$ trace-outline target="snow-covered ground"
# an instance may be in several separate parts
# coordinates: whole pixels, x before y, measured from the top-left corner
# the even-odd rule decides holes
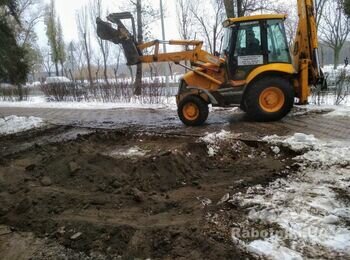
[[[31,108],[49,108],[72,109],[82,109],[86,110],[93,109],[93,110],[122,108],[126,108],[133,109],[131,108],[140,109],[156,109],[165,108],[176,109],[176,102],[175,97],[166,97],[162,98],[162,102],[159,104],[144,104],[139,100],[135,99],[128,103],[118,102],[109,103],[97,102],[84,102],[86,101],[78,102],[48,102],[45,97],[41,96],[31,97],[29,101],[15,102],[0,101],[0,107],[8,107]]]
[[[255,231],[256,239],[250,242],[244,241],[239,237],[237,232],[232,232],[232,239],[246,250],[254,254],[272,259],[333,258],[350,259],[350,211],[349,198],[350,176],[350,142],[326,142],[316,139],[313,135],[297,134],[288,137],[270,136],[263,139],[271,144],[271,150],[278,146],[285,146],[302,154],[293,159],[300,165],[300,170],[296,175],[292,175],[285,179],[279,179],[271,183],[266,187],[258,186],[250,188],[245,194],[238,193],[233,196],[231,202],[249,209],[249,223],[245,223],[241,228],[246,229],[250,232],[251,223],[258,223],[263,226],[275,228],[262,231]]]
[[[45,125],[45,123],[41,118],[35,117],[25,117],[9,116],[4,118],[0,118],[0,135],[12,134],[20,132],[29,130],[35,128],[41,127]]]
[[[336,116],[341,117],[350,117],[350,103],[347,103],[343,105],[334,106],[336,105],[322,105],[320,106],[316,105],[298,106],[298,107],[307,109],[307,111],[313,112],[317,112],[329,110],[329,113],[327,113],[323,116],[328,117],[332,117]]]
[[[222,132],[207,133],[204,137],[200,138],[200,141],[202,141],[206,143],[207,144],[208,152],[208,156],[211,157],[215,156],[218,152],[220,148],[220,143],[224,142],[229,139],[240,136],[224,130],[220,131]]]

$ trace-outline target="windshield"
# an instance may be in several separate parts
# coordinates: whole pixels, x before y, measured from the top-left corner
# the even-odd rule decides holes
[[[269,61],[270,63],[277,62],[290,63],[291,60],[288,46],[285,31],[284,25],[282,20],[270,20],[267,22],[268,28],[268,45]]]
[[[223,58],[227,58],[227,55],[229,52],[232,35],[232,27],[228,27],[230,28],[224,28],[224,35],[222,43],[221,56]]]

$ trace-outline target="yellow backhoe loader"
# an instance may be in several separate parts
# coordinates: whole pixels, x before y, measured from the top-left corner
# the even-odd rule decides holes
[[[221,55],[212,55],[202,49],[203,41],[180,41],[174,40],[165,43],[169,45],[183,46],[185,51],[166,53],[160,53],[160,45],[165,42],[158,40],[137,45],[135,37],[135,23],[132,15],[128,12],[111,14],[107,17],[108,23],[97,18],[98,34],[100,38],[122,45],[128,65],[133,65],[141,63],[168,62],[173,62],[186,68],[189,72],[184,75],[180,83],[177,99],[179,117],[184,124],[190,126],[198,126],[203,124],[207,119],[209,112],[208,106],[220,107],[237,106],[247,113],[250,118],[256,121],[274,121],[282,119],[290,112],[296,100],[300,104],[307,104],[311,86],[325,86],[323,74],[320,68],[317,50],[318,46],[318,39],[315,18],[315,8],[313,0],[298,0],[299,23],[295,40],[292,51],[288,47],[284,24],[287,15],[259,15],[228,19],[224,21],[225,33]],[[133,30],[133,35],[129,32],[122,21],[130,18]],[[152,48],[153,55],[144,55],[143,50]],[[183,61],[191,61],[191,67],[184,65]]]

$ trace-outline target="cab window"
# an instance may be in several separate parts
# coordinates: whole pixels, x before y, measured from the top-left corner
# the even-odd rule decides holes
[[[262,52],[262,48],[261,31],[259,22],[253,22],[248,23],[242,23],[238,31],[235,53],[234,56],[239,56],[254,55],[261,54]]]
[[[267,20],[268,46],[268,57],[269,63],[274,63],[278,62],[285,63],[290,63],[291,61],[289,50],[286,37],[285,32],[284,26],[282,20],[269,20],[268,22]]]

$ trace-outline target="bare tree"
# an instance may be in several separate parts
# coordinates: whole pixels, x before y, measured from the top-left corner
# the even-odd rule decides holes
[[[127,2],[129,3],[127,11],[130,11],[130,5],[134,8],[133,12],[136,16],[137,29],[136,36],[136,40],[138,44],[144,43],[144,40],[150,37],[152,29],[148,27],[155,21],[159,19],[159,10],[155,9],[151,3],[147,0],[128,0]],[[138,64],[136,70],[136,74],[134,84],[134,94],[140,96],[142,91],[142,76],[143,68],[142,64]],[[133,74],[131,69],[129,73]]]
[[[238,16],[244,16],[255,12],[260,11],[262,12],[266,10],[267,11],[271,9],[273,9],[273,7],[276,3],[275,1],[265,0],[237,0],[237,9]]]
[[[80,44],[75,44],[75,48],[74,50],[75,54],[74,55],[76,60],[76,64],[78,72],[78,76],[80,80],[83,80],[84,78],[84,68],[86,67],[85,58],[84,60],[85,55],[84,52],[84,47]]]
[[[224,0],[224,4],[226,12],[227,17],[230,18],[234,18],[235,16],[234,1],[235,0]]]
[[[208,48],[211,53],[214,54],[218,51],[218,41],[222,33],[223,28],[222,25],[225,15],[224,8],[224,4],[223,0],[210,0],[210,8],[202,4],[197,0],[193,0],[190,8],[191,12],[196,22],[199,29],[202,33],[202,35],[205,39]]]
[[[49,76],[51,76],[53,63],[52,62],[50,53],[50,49],[46,47],[45,47],[41,49],[41,51],[43,58],[42,63],[43,61],[43,66],[46,72]]]
[[[143,11],[142,0],[129,0],[129,3],[133,5],[135,10],[136,16],[137,29],[136,36],[136,40],[138,44],[142,44],[144,40],[144,30]],[[140,96],[142,91],[142,73],[143,69],[142,64],[137,64],[135,81],[134,82],[134,94],[138,96]],[[132,75],[132,68],[130,68],[130,71]]]
[[[102,55],[103,65],[103,71],[104,79],[107,85],[109,84],[108,79],[108,62],[110,50],[110,46],[109,41],[102,40],[97,34],[96,16],[97,17],[101,17],[104,15],[102,9],[102,0],[93,0],[95,1],[90,1],[90,10],[91,22],[95,32],[95,37]]]
[[[21,20],[21,24],[14,23],[17,37],[19,41],[22,46],[30,45],[34,42],[36,42],[36,37],[35,28],[37,24],[41,21],[44,16],[44,12],[42,6],[42,0],[19,0],[16,7],[18,11],[18,16]]]
[[[180,35],[183,40],[189,40],[194,38],[193,28],[193,24],[194,20],[191,12],[191,5],[190,1],[186,0],[177,0],[176,7],[177,16],[178,20],[178,28]]]
[[[85,58],[87,63],[88,74],[90,85],[93,85],[92,71],[91,68],[91,40],[89,28],[88,23],[88,14],[87,7],[83,7],[76,15],[76,19],[79,35],[80,41],[83,46]]]
[[[334,54],[334,69],[336,69],[339,63],[340,52],[349,36],[350,31],[350,27],[349,18],[345,16],[342,6],[342,0],[335,0],[327,3],[324,8],[324,13],[321,21],[319,26],[319,30],[321,35],[321,39],[324,44],[332,49]]]
[[[190,1],[184,0],[177,0],[176,5],[176,10],[178,21],[178,30],[180,34],[180,36],[183,40],[187,40],[194,39],[195,37],[193,25],[194,23],[194,19],[191,10],[191,5]],[[189,50],[188,46],[184,46],[184,50]],[[185,61],[185,64],[187,64],[187,61]],[[187,71],[187,69],[184,70]]]
[[[316,8],[315,12],[316,16],[316,21],[317,27],[319,27],[326,5],[329,0],[315,0],[315,4]]]
[[[117,57],[115,65],[114,70],[115,79],[117,80],[118,79],[118,75],[120,64],[121,50],[119,47],[117,53],[116,57]]]

